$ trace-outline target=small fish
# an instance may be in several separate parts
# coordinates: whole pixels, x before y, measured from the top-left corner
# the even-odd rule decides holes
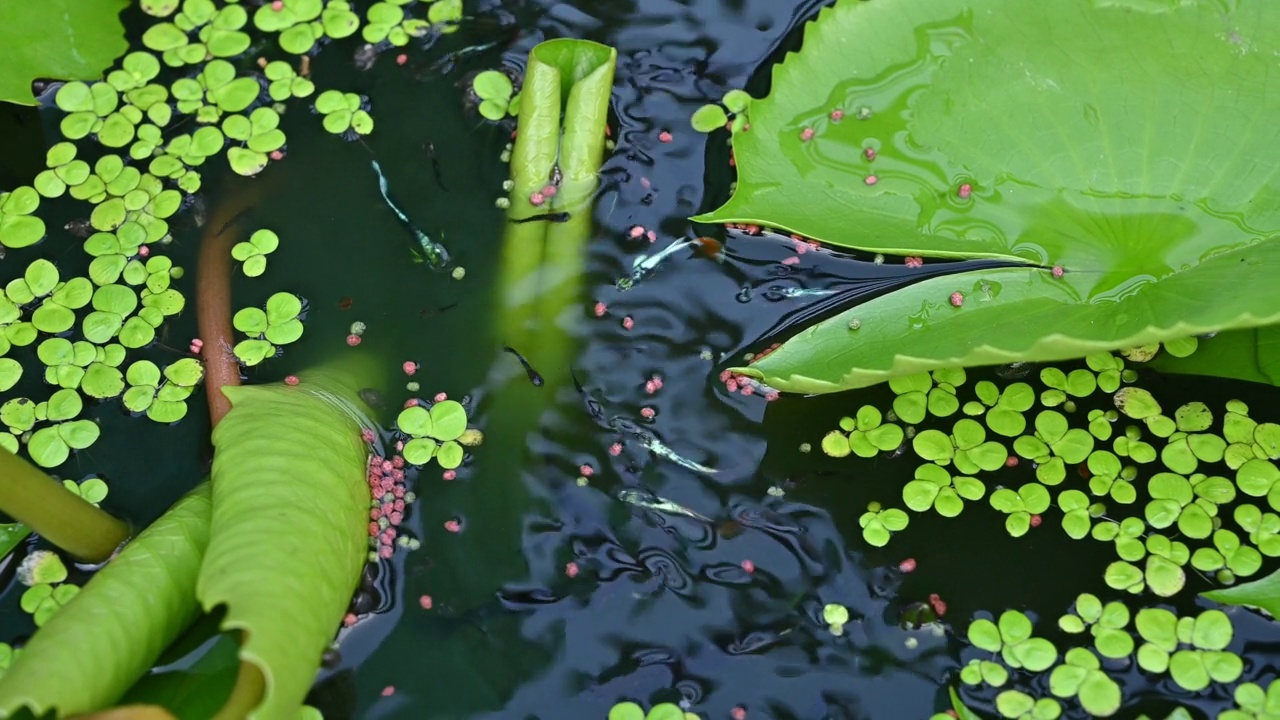
[[[560,211],[562,212],[550,212],[523,218],[513,218],[509,221],[514,224],[519,224],[538,221],[543,221],[559,223],[565,222],[569,220],[571,216],[568,212]]]
[[[706,474],[717,474],[717,470],[700,464],[683,457],[676,453],[650,433],[641,438],[641,444],[656,455],[671,461],[687,469]]]
[[[835,294],[838,291],[833,289],[820,289],[814,288],[810,289],[795,287],[780,288],[779,286],[772,286],[766,294],[775,293],[784,298],[817,297],[823,297]]]
[[[82,239],[86,239],[96,231],[88,218],[81,218],[68,221],[64,226],[64,230],[76,237]]]
[[[432,141],[428,140],[425,145],[430,157],[433,174],[438,185],[443,191],[448,192],[448,190],[444,183],[440,164]]]
[[[535,386],[541,386],[545,383],[543,378],[520,353],[510,346],[504,346],[503,350],[515,356],[524,368],[531,383]]]
[[[617,492],[617,499],[625,503],[656,512],[671,515],[681,515],[712,524],[711,519],[692,510],[646,491],[633,489],[625,489]]]
[[[497,47],[499,43],[495,41],[463,48],[457,51],[447,54],[428,68],[430,72],[438,71],[442,74],[447,74],[453,71],[458,61],[471,55],[478,54]]]
[[[563,175],[558,162],[553,164],[548,179],[548,183],[557,187],[558,188],[562,184]]]
[[[358,71],[365,72],[373,68],[379,54],[378,47],[373,44],[366,43],[357,49],[353,57],[353,61],[354,65]]]
[[[421,249],[416,248],[412,249],[417,262],[425,262],[433,269],[439,270],[447,267],[450,262],[450,256],[446,248],[438,242],[432,241],[428,235],[416,226],[412,222],[407,216],[389,197],[388,184],[378,162],[374,159],[371,163],[378,178],[379,189],[386,203],[396,214],[400,220],[414,235]]]
[[[677,252],[687,248],[693,247],[697,248],[700,254],[718,258],[722,248],[721,243],[711,238],[701,237],[681,242],[674,242],[657,253],[642,255],[634,260],[631,274],[616,281],[615,285],[620,290],[628,290],[636,283],[655,270],[660,263]]]
[[[604,409],[601,403],[588,393],[571,369],[570,371],[571,377],[573,381],[575,388],[583,400],[585,406],[589,415],[600,427],[608,429],[613,429],[610,421],[606,419]]]

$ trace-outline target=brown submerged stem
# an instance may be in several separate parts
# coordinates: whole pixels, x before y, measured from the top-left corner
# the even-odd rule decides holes
[[[51,543],[79,559],[95,563],[108,559],[129,536],[129,528],[125,523],[86,501],[23,459],[0,448],[0,510],[28,526]]]
[[[196,297],[198,331],[203,344],[201,355],[205,365],[205,388],[209,409],[211,426],[216,426],[231,408],[230,402],[222,391],[222,387],[240,385],[240,367],[233,351],[234,339],[231,317],[231,249],[240,233],[239,220],[247,208],[250,195],[241,195],[238,200],[222,204],[209,220],[197,258]]]

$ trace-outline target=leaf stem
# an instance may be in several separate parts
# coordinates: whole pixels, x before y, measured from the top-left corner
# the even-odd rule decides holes
[[[261,703],[265,694],[265,679],[260,669],[251,662],[242,660],[240,664],[238,674],[230,696],[227,701],[212,720],[243,720]],[[245,638],[243,634],[241,640],[241,646]]]
[[[23,459],[0,448],[0,510],[24,523],[53,544],[80,559],[91,562],[100,562],[109,558],[130,535],[128,525],[83,499]]]

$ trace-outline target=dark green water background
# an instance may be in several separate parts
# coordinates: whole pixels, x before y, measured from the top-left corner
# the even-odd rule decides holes
[[[369,94],[377,127],[364,144],[331,137],[302,105],[285,117],[289,156],[258,178],[220,183],[218,169],[207,169],[204,203],[211,211],[231,193],[256,193],[251,224],[275,230],[283,240],[264,278],[235,280],[235,307],[260,304],[276,289],[297,293],[309,301],[305,337],[282,357],[250,371],[250,380],[270,381],[343,353],[370,353],[385,367],[386,423],[408,395],[398,366],[407,359],[421,363],[422,393],[472,397],[475,421],[489,436],[452,483],[424,470],[407,527],[423,544],[374,570],[379,611],[341,635],[341,664],[323,671],[313,699],[328,718],[602,718],[617,700],[682,701],[707,718],[724,718],[739,704],[755,718],[923,718],[945,705],[945,682],[968,656],[951,633],[975,614],[1017,608],[1038,616],[1044,633],[1082,590],[1106,593],[1100,575],[1112,552],[1104,544],[1066,539],[1050,512],[1043,527],[1020,541],[1007,538],[999,515],[981,502],[954,521],[921,515],[883,551],[864,545],[856,521],[869,500],[898,504],[901,484],[914,467],[909,457],[835,461],[799,451],[864,402],[889,404],[885,392],[765,402],[727,393],[716,378],[726,359],[758,348],[760,339],[805,315],[804,300],[770,301],[761,290],[773,284],[848,288],[852,296],[886,280],[918,278],[946,269],[932,264],[918,271],[811,252],[792,268],[779,263],[791,250],[776,240],[731,236],[725,262],[681,257],[624,295],[611,285],[649,245],[626,239],[635,223],[659,232],[659,245],[703,231],[684,219],[725,199],[730,179],[722,136],[699,136],[687,127],[693,109],[735,87],[766,93],[769,64],[799,45],[798,25],[821,5],[790,0],[691,0],[536,2],[468,7],[469,12],[509,11],[521,28],[514,45],[466,59],[447,76],[428,67],[446,52],[493,38],[482,25],[470,26],[397,66],[389,52],[367,73],[353,67],[354,41],[334,42],[313,63],[316,84]],[[571,368],[541,365],[537,345],[517,348],[552,383],[536,389],[491,332],[505,216],[493,206],[507,172],[498,157],[508,136],[465,109],[460,81],[467,71],[522,62],[530,46],[552,37],[582,37],[613,45],[620,52],[613,104],[615,149],[606,160],[575,335],[579,348],[572,369],[614,414],[637,418],[646,404],[658,412],[651,428],[679,453],[720,470],[701,476],[630,445],[615,459],[606,450],[620,438],[594,425],[567,379]],[[203,400],[173,428],[125,417],[113,402],[94,409],[105,438],[59,471],[69,478],[97,472],[112,484],[107,508],[145,524],[205,475],[209,451]],[[447,245],[468,272],[460,283],[410,262],[411,239],[378,195],[371,158],[382,164],[396,199],[419,226]],[[43,157],[29,148],[54,141],[56,113],[46,115],[44,140],[36,123],[6,119],[4,178],[16,182],[35,174]],[[1247,655],[1246,680],[1272,677],[1278,634],[1263,622],[1238,613],[1236,650]],[[613,498],[624,487],[642,487],[744,532],[724,538],[702,523],[634,510]],[[1166,402],[1244,396],[1261,411],[1264,399],[1256,388],[1173,380],[1151,388]],[[901,628],[900,611],[933,592],[950,605],[941,625],[920,630]],[[1120,672],[1131,700],[1123,715],[1165,708],[1158,687],[1131,669]],[[30,633],[9,563],[0,603],[5,635]],[[147,351],[158,360],[173,360],[196,333],[191,310],[169,325],[165,345]],[[192,271],[201,233],[189,216],[175,223],[174,259]],[[820,610],[829,601],[847,605],[854,619],[841,639],[827,633]],[[77,244],[59,231],[40,251],[75,268]],[[45,205],[51,228],[84,211],[74,201]],[[519,423],[490,412],[498,400],[539,409]],[[369,325],[360,348],[346,347],[347,327],[356,319]],[[1215,715],[1230,699],[1211,691],[1198,704]],[[425,144],[434,144],[447,192],[435,179]],[[574,483],[584,463],[597,469],[586,488]],[[650,398],[643,385],[656,372],[664,389]],[[893,569],[907,556],[919,561],[913,575]],[[1026,481],[1025,468],[1000,479],[1007,485]],[[609,304],[605,319],[591,316],[596,300]],[[442,529],[451,517],[463,521],[459,535]],[[575,579],[564,574],[570,560],[582,569]],[[966,695],[980,706],[995,693]]]

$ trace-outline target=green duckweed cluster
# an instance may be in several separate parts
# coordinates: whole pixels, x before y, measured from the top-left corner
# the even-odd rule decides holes
[[[1134,365],[1166,352],[1183,358],[1196,349],[1195,337],[1173,343],[1089,356],[1078,369],[1043,367],[1035,378],[975,382],[970,388],[963,369],[947,369],[900,378],[888,383],[895,396],[889,409],[864,406],[824,437],[821,446],[828,455],[870,457],[908,445],[921,462],[900,491],[903,510],[874,501],[858,519],[865,542],[881,548],[909,525],[911,513],[935,512],[944,517],[957,517],[970,505],[986,505],[999,514],[1009,535],[1020,538],[1045,522],[1057,524],[1071,539],[1109,543],[1116,555],[1102,573],[1114,599],[1083,592],[1056,625],[1083,643],[1063,648],[1035,634],[1031,619],[1011,609],[994,618],[976,618],[968,626],[967,639],[976,653],[958,674],[963,685],[997,687],[995,707],[1002,717],[1053,720],[1073,704],[1093,716],[1108,717],[1122,707],[1122,688],[1103,667],[1103,660],[1134,661],[1146,674],[1167,675],[1174,686],[1189,693],[1238,682],[1246,670],[1242,657],[1229,649],[1234,632],[1229,616],[1217,608],[1181,617],[1166,607],[1142,605],[1142,598],[1173,598],[1183,591],[1190,571],[1224,586],[1259,573],[1267,557],[1280,557],[1280,467],[1280,425],[1253,419],[1246,404],[1236,399],[1217,409],[1197,401],[1169,409],[1139,383]],[[1219,718],[1266,717],[1272,690],[1246,682],[1236,688],[1237,707]],[[1016,485],[1003,485],[1000,474],[1029,461],[1035,478]],[[1026,679],[1047,673],[1048,696],[1037,696]]]
[[[480,102],[478,110],[483,117],[491,121],[500,121],[508,117],[518,117],[520,108],[520,93],[515,87],[511,79],[506,73],[496,70],[487,70],[476,74],[472,81],[472,89]]]
[[[465,455],[464,446],[476,445],[483,439],[478,431],[467,427],[468,420],[464,406],[459,402],[446,399],[432,404],[429,408],[419,404],[412,405],[401,411],[396,420],[396,427],[406,438],[402,453],[407,463],[417,466],[425,465],[434,458],[439,466],[449,471],[461,465]]]
[[[291,101],[316,95],[317,87],[288,56],[312,53],[331,40],[351,36],[361,29],[362,18],[341,0],[284,0],[252,7],[237,0],[140,0],[141,9],[156,20],[142,34],[143,49],[128,53],[99,81],[63,83],[53,95],[61,138],[46,152],[46,167],[27,185],[0,194],[0,252],[35,248],[51,234],[39,212],[42,200],[68,197],[87,204],[89,234],[82,243],[90,262],[84,277],[71,277],[47,259],[15,256],[26,268],[0,290],[0,393],[14,389],[38,359],[50,397],[0,397],[0,446],[15,453],[24,448],[35,463],[52,469],[99,438],[97,423],[81,417],[82,397],[98,400],[119,399],[128,411],[166,424],[186,416],[186,401],[204,375],[198,361],[188,358],[163,366],[130,355],[153,344],[165,320],[183,311],[187,300],[176,284],[184,274],[162,251],[171,240],[169,222],[201,184],[204,163],[223,156],[234,172],[251,177],[282,156],[287,140],[279,122]],[[362,37],[379,48],[398,46],[430,32],[453,33],[462,13],[460,0],[390,1],[369,6]],[[235,327],[248,336],[235,346],[235,355],[246,365],[258,364],[301,336],[301,299],[279,292],[262,308],[249,308],[237,313]],[[328,131],[351,139],[373,131],[367,97],[326,89],[312,105]],[[261,276],[280,238],[263,228],[231,251],[247,277]],[[247,57],[249,50],[262,46],[254,34],[275,36],[265,52],[283,51],[287,57]],[[10,357],[11,350],[30,347],[35,354]],[[422,8],[425,20],[409,16]]]

